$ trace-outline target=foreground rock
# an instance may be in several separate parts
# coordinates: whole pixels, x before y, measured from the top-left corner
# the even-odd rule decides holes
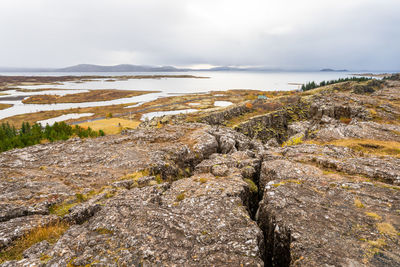
[[[258,143],[251,142],[248,138],[229,129],[215,129],[205,125],[197,124],[182,126],[168,126],[162,129],[132,131],[120,136],[112,136],[84,141],[76,140],[16,150],[4,153],[1,162],[3,173],[1,200],[3,204],[1,230],[3,247],[12,247],[12,241],[39,227],[31,220],[36,218],[45,225],[52,224],[42,219],[57,219],[56,214],[71,226],[56,243],[34,246],[24,253],[25,259],[7,262],[4,266],[14,266],[46,264],[50,266],[81,265],[91,264],[96,266],[152,264],[174,265],[223,265],[242,264],[248,266],[263,266],[263,235],[256,223],[250,217],[250,203],[255,203],[254,184],[245,181],[242,172],[249,178],[253,178],[255,170],[245,172],[243,168],[260,165],[256,153]],[[219,172],[214,167],[215,176],[209,170],[194,167],[209,164],[216,165],[217,152],[238,154],[234,158],[243,160],[243,164],[236,164],[225,171]],[[185,177],[189,177],[170,183],[161,183],[165,180],[171,181]],[[190,176],[195,169],[197,174]],[[200,164],[205,160],[210,162]]]
[[[256,223],[249,218],[246,208],[243,203],[248,195],[248,186],[239,175],[226,177],[218,179],[211,175],[200,175],[174,182],[171,187],[167,184],[127,190],[107,201],[101,209],[83,225],[73,225],[55,245],[47,248],[41,252],[49,257],[48,265],[63,266],[70,264],[82,266],[89,264],[96,266],[104,266],[117,265],[130,266],[142,264],[149,265],[159,264],[166,265],[190,265],[194,266],[242,264],[246,266],[262,266],[259,248],[262,244],[263,236]],[[37,259],[30,259],[23,262],[37,262]]]
[[[286,160],[274,160],[263,163],[261,178],[261,182],[264,186],[265,192],[258,211],[257,218],[260,226],[265,232],[265,239],[268,263],[274,266],[285,266],[298,264],[302,266],[362,266],[363,264],[377,266],[395,266],[399,264],[399,240],[400,216],[399,212],[400,202],[399,188],[392,188],[378,182],[372,183],[360,177],[352,177],[336,173],[326,174],[318,168],[311,165],[297,163]]]

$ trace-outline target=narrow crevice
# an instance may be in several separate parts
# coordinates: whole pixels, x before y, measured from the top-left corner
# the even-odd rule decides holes
[[[16,218],[29,216],[34,215],[48,215],[49,213],[47,209],[45,210],[29,211],[28,209],[18,208],[5,213],[3,216],[0,216],[0,222],[5,222]]]
[[[262,258],[264,262],[265,266],[269,267],[276,266],[281,266],[283,267],[290,266],[291,258],[291,252],[290,248],[291,240],[291,236],[290,229],[277,223],[275,216],[272,212],[263,209],[258,212],[257,221],[258,225],[263,232],[264,238],[264,243],[263,254]]]
[[[291,238],[290,229],[281,225],[276,221],[274,213],[267,209],[262,202],[264,195],[264,188],[261,188],[260,184],[261,168],[263,160],[260,160],[259,164],[257,165],[255,173],[252,180],[257,185],[258,191],[255,195],[251,193],[247,203],[250,216],[252,220],[256,222],[263,234],[263,241],[258,245],[261,253],[261,258],[264,262],[265,266],[290,266],[291,256],[290,248]]]
[[[250,191],[249,203],[249,207],[248,207],[251,219],[255,221],[256,219],[256,214],[258,210],[260,201],[262,200],[263,196],[263,191],[260,187],[260,181],[261,165],[262,161],[260,161],[255,168],[256,171],[253,176],[251,180],[253,181],[257,188],[257,191]]]

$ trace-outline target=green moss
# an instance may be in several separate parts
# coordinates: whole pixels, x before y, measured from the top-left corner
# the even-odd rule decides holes
[[[200,178],[199,180],[200,184],[201,182],[202,184],[207,182],[208,180],[205,178]]]
[[[59,204],[53,205],[49,208],[49,212],[50,214],[54,214],[60,217],[63,217],[68,214],[70,209],[75,206],[79,204],[78,202],[69,203],[65,202]]]
[[[284,185],[288,183],[302,184],[301,183],[303,182],[299,180],[285,180],[278,183],[274,184],[272,184],[272,186],[277,187]]]
[[[107,234],[111,234],[111,236],[114,232],[111,230],[104,228],[97,228],[95,231],[100,234],[106,235]]]
[[[53,205],[49,208],[49,212],[50,214],[54,214],[60,217],[64,217],[65,215],[69,213],[69,210],[80,203],[86,202],[88,200],[93,197],[97,193],[93,190],[86,194],[77,193],[75,196],[75,199],[70,199],[58,204]]]
[[[129,180],[131,179],[136,181],[137,180],[142,177],[147,176],[151,175],[150,174],[150,170],[149,169],[146,169],[139,171],[126,175],[120,178],[122,179],[119,180]]]
[[[248,184],[250,191],[250,192],[255,193],[259,192],[258,191],[258,188],[256,184],[250,179],[244,179],[244,181]]]
[[[106,199],[110,198],[114,196],[115,196],[116,192],[114,191],[108,191],[105,196]]]
[[[43,264],[45,264],[49,262],[52,258],[52,257],[46,254],[42,254],[40,258],[40,262]]]
[[[180,202],[180,201],[184,200],[185,196],[185,194],[184,193],[180,193],[180,194],[176,196],[176,200]]]
[[[304,134],[300,136],[294,137],[290,139],[282,144],[282,147],[297,145],[303,143]]]
[[[156,174],[158,175],[155,175],[156,182],[159,184],[163,183],[164,182],[160,174]]]

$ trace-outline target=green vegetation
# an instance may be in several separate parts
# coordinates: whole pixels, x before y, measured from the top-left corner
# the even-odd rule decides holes
[[[361,82],[371,80],[371,78],[363,77],[350,77],[348,78],[340,78],[336,80],[324,81],[323,81],[320,83],[319,84],[313,81],[302,85],[301,89],[302,91],[306,91],[320,87],[333,84],[350,81]]]
[[[86,129],[79,126],[72,127],[64,122],[56,123],[51,126],[47,125],[43,129],[39,124],[35,123],[32,127],[28,122],[23,122],[20,130],[18,130],[7,122],[0,125],[0,153],[15,148],[21,148],[41,143],[43,141],[47,140],[51,142],[59,140],[66,140],[73,136],[77,136],[81,138],[103,136],[105,135],[102,130],[96,131],[92,130],[90,127]]]
[[[258,191],[258,188],[256,184],[250,179],[244,179],[244,181],[248,184],[250,191],[250,192],[255,193],[259,192]]]
[[[297,145],[301,144],[302,142],[303,144],[303,140],[304,136],[302,135],[300,136],[295,136],[285,142],[283,142],[282,147]]]
[[[202,184],[207,182],[207,179],[205,178],[200,178],[199,180],[200,184],[201,182]]]
[[[75,198],[67,200],[63,202],[50,206],[49,210],[50,214],[54,214],[60,217],[63,217],[68,214],[70,209],[81,203],[85,202],[91,198],[95,195],[96,195],[96,191],[93,190],[86,194],[83,194],[79,193],[75,194]]]
[[[357,198],[355,198],[354,201],[354,205],[358,208],[365,208],[364,204]]]
[[[185,196],[185,194],[183,193],[179,193],[181,194],[177,195],[176,199],[177,201],[181,201],[184,200]]]
[[[393,74],[389,76],[386,76],[382,79],[385,80],[400,80],[400,73],[395,73],[397,74]]]

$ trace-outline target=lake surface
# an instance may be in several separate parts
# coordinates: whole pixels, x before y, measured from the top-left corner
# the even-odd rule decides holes
[[[211,91],[224,91],[232,89],[250,89],[267,91],[282,90],[292,90],[300,88],[300,84],[312,81],[318,82],[352,76],[350,72],[248,72],[242,71],[220,72],[213,72],[204,71],[200,72],[182,72],[154,73],[150,72],[132,73],[104,73],[100,72],[92,73],[0,73],[0,75],[27,76],[112,76],[135,75],[192,75],[206,77],[210,77],[206,79],[182,78],[142,79],[118,80],[111,82],[101,79],[81,83],[73,82],[66,82],[61,84],[55,85],[21,86],[20,88],[31,89],[52,88],[57,89],[72,89],[74,90],[31,92],[18,92],[14,90],[4,91],[10,95],[4,96],[0,96],[0,103],[4,103],[13,104],[14,106],[4,110],[0,110],[0,119],[16,115],[41,111],[71,109],[69,108],[101,106],[132,103],[132,105],[139,105],[145,102],[151,101],[161,97],[193,93],[205,93]],[[12,96],[25,96],[47,94],[67,94],[88,91],[86,90],[107,89],[161,91],[160,93],[154,93],[133,97],[107,101],[76,103],[50,104],[43,105],[33,104],[23,104],[21,100],[7,100],[6,98]]]

